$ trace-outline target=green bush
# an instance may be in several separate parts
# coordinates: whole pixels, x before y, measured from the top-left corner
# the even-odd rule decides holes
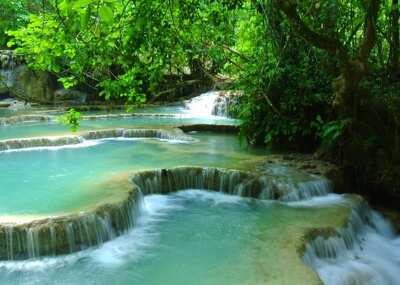
[[[72,132],[77,132],[80,126],[81,113],[77,111],[73,108],[72,107],[69,111],[62,115],[58,117],[58,121],[63,124],[69,127]]]

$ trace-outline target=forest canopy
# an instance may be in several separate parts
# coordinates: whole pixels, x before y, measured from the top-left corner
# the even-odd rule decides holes
[[[399,8],[398,0],[328,0],[324,1],[270,0],[153,0],[43,0],[39,1],[5,0],[0,2],[0,45],[17,50],[31,68],[52,73],[65,88],[86,88],[107,99],[121,99],[131,104],[142,104],[149,100],[162,100],[167,84],[182,84],[191,80],[214,82],[223,78],[230,83],[230,88],[241,91],[242,95],[232,111],[242,122],[241,133],[250,143],[278,145],[305,151],[318,151],[319,155],[335,161],[341,165],[356,189],[363,189],[367,182],[392,194],[400,189],[400,117]]]

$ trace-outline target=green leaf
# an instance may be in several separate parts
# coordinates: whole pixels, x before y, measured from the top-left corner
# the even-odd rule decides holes
[[[110,7],[106,6],[102,6],[99,11],[101,19],[104,23],[106,23],[110,25],[112,24],[114,20],[114,16],[113,11]]]
[[[74,10],[77,10],[89,5],[90,4],[94,1],[92,0],[78,0],[74,2],[73,7]]]
[[[81,15],[80,22],[81,28],[86,29],[88,25],[90,18],[90,12],[91,12],[89,8],[87,8],[85,13]]]

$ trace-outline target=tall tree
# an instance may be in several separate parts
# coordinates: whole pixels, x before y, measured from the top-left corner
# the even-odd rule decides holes
[[[363,37],[358,46],[355,55],[350,53],[344,42],[340,38],[339,32],[325,33],[316,31],[306,23],[300,15],[298,9],[299,4],[297,0],[273,0],[274,5],[285,14],[290,23],[300,36],[313,45],[319,48],[326,50],[335,56],[339,64],[340,70],[340,75],[333,83],[335,95],[334,105],[342,117],[352,117],[357,106],[359,86],[359,84],[367,72],[368,58],[376,42],[376,23],[380,4],[380,0],[365,0],[363,4],[365,12]],[[352,35],[355,36],[356,30]]]

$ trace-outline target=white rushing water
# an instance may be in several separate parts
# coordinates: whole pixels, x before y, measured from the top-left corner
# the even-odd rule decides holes
[[[0,153],[20,152],[39,151],[47,150],[48,151],[55,151],[65,149],[82,148],[86,148],[96,146],[102,143],[106,143],[112,141],[136,141],[155,140],[171,144],[187,144],[191,142],[175,139],[170,139],[148,138],[126,138],[122,137],[120,138],[109,138],[92,140],[88,140],[82,139],[82,141],[78,143],[74,144],[68,144],[57,146],[43,146],[27,147],[14,149],[4,150],[0,150]]]
[[[79,273],[81,264],[88,266],[85,270],[94,270],[98,268],[102,268],[102,270],[119,270],[128,264],[137,264],[147,258],[151,258],[155,254],[152,248],[157,247],[160,242],[160,224],[164,223],[168,220],[171,213],[179,211],[189,211],[185,201],[194,201],[208,203],[212,206],[227,205],[240,205],[249,199],[216,192],[211,192],[200,190],[187,190],[180,191],[172,195],[167,195],[155,194],[142,197],[139,208],[139,216],[135,226],[125,234],[102,244],[95,248],[92,248],[75,253],[62,256],[52,257],[44,257],[26,260],[16,261],[0,261],[0,273],[7,272],[7,278],[13,275],[19,275],[32,274],[31,284],[42,284],[40,279],[47,280],[46,272],[61,270],[72,270]],[[101,284],[96,281],[92,283],[88,280],[82,280],[83,284]],[[64,283],[60,280],[55,283],[51,282],[45,284],[71,284],[69,283]],[[14,284],[27,284],[18,282],[24,282],[21,276],[21,280]],[[2,282],[0,277],[0,284],[7,284]]]
[[[78,274],[82,265],[89,271],[95,268],[108,272],[112,271],[123,272],[124,266],[138,266],[143,260],[151,258],[154,253],[153,249],[160,241],[159,224],[166,221],[170,212],[185,211],[185,206],[179,201],[208,201],[211,205],[240,205],[252,199],[215,192],[196,190],[179,191],[173,195],[149,195],[144,197],[140,209],[140,216],[135,227],[126,234],[116,238],[97,247],[65,256],[19,261],[0,262],[0,271],[7,272],[7,278],[21,274],[32,274],[32,284],[40,284],[44,280],[50,280],[45,277],[47,272],[61,272],[71,274],[66,276],[74,280],[78,278],[72,278],[73,274]],[[354,209],[350,221],[350,226],[342,231],[338,231],[342,237],[334,237],[327,240],[319,238],[308,245],[304,258],[305,262],[317,271],[324,283],[328,285],[384,285],[399,284],[400,276],[400,239],[395,235],[391,226],[382,216],[366,207]],[[294,207],[312,207],[347,202],[344,195],[330,194],[322,197],[315,197],[305,202],[293,202],[283,203]],[[86,281],[81,284],[98,284]],[[47,281],[42,284],[54,284]]]
[[[307,247],[304,259],[305,263],[311,266],[318,273],[325,285],[393,285],[400,284],[400,237],[396,235],[390,223],[382,217],[379,213],[372,211],[366,206],[360,209],[353,210],[350,220],[349,226],[345,229],[339,230],[337,236],[326,239],[319,237],[310,243]]]
[[[187,101],[185,104],[186,109],[194,116],[205,117],[213,116],[228,117],[230,100],[227,96],[222,96],[220,91],[211,91],[202,94]]]
[[[0,262],[0,270],[5,269],[11,272],[28,271],[36,271],[43,272],[48,269],[67,266],[73,264],[82,259],[88,259],[95,263],[101,264],[105,266],[117,266],[121,264],[128,258],[138,259],[142,257],[146,254],[146,248],[153,246],[156,240],[157,233],[153,228],[171,211],[180,209],[180,206],[172,199],[165,195],[149,195],[144,198],[140,207],[140,216],[135,226],[126,234],[116,238],[103,244],[98,247],[63,256],[55,257],[48,257],[18,261],[4,261]]]

